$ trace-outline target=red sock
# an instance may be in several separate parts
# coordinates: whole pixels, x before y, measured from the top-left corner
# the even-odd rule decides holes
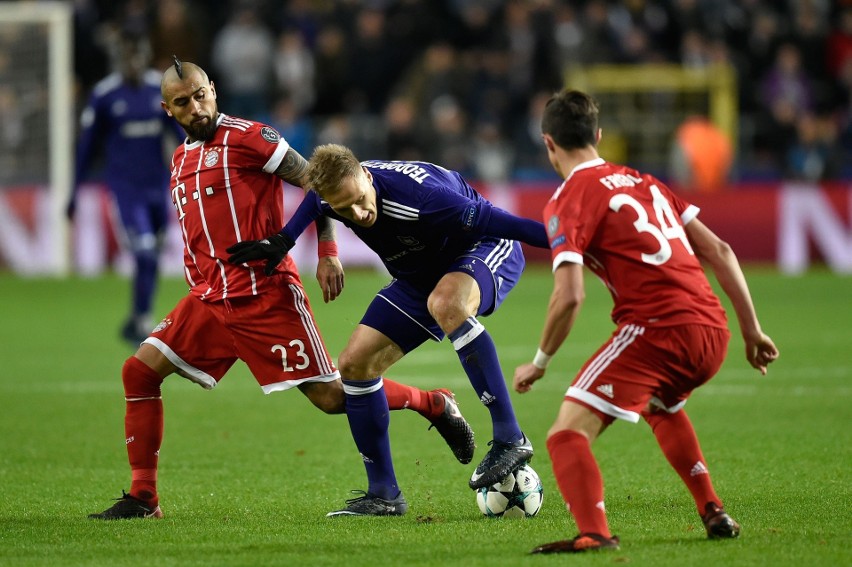
[[[603,480],[588,440],[583,434],[572,430],[563,430],[547,438],[547,446],[558,487],[574,518],[580,533],[595,533],[610,538],[611,534],[608,527],[603,500]]]
[[[444,400],[438,390],[432,391],[426,391],[383,378],[384,389],[388,402],[389,410],[409,409],[414,410],[428,419],[432,419],[440,415],[444,408]]]
[[[706,503],[713,502],[721,507],[721,502],[714,490],[709,472],[694,429],[685,411],[681,410],[673,414],[667,412],[643,413],[643,417],[649,424],[667,460],[681,478],[694,498],[699,514],[704,514]]]
[[[159,452],[163,436],[163,409],[160,388],[163,379],[154,371],[135,357],[129,357],[122,370],[126,401],[125,425],[126,445],[132,476],[129,494],[153,506],[158,505],[157,482],[157,468]]]

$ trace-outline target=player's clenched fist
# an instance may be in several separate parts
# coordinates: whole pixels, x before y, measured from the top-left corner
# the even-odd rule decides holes
[[[291,238],[282,233],[277,233],[264,239],[239,242],[226,249],[226,252],[230,254],[228,261],[234,264],[240,264],[255,260],[268,260],[263,271],[268,276],[272,275],[276,267],[295,244]]]

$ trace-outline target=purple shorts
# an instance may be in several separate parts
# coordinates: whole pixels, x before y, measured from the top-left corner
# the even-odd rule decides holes
[[[360,322],[379,331],[396,343],[404,353],[408,353],[427,340],[431,339],[440,342],[445,335],[443,331],[427,310],[428,297],[432,290],[425,290],[408,280],[395,279],[377,293]],[[457,272],[466,273],[475,279],[480,289],[481,301],[476,315],[488,316],[500,306],[508,293],[516,284],[525,266],[525,261],[520,244],[516,241],[488,238],[480,241],[456,258],[444,273]]]

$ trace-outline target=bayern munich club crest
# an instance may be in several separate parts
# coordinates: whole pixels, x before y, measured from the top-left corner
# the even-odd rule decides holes
[[[278,132],[274,129],[265,125],[261,130],[261,136],[266,140],[271,143],[278,143],[280,136]]]
[[[209,150],[206,154],[204,158],[204,165],[207,167],[212,167],[216,165],[219,161],[220,154],[219,156],[220,148],[214,148]]]

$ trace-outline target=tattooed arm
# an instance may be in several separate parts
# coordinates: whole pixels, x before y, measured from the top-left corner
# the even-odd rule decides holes
[[[310,189],[304,186],[306,180],[305,175],[308,165],[307,160],[291,147],[285,155],[281,163],[275,172],[277,176],[290,183],[301,188],[306,192]],[[316,219],[319,241],[335,241],[335,231],[333,223],[327,217],[321,216]]]
[[[305,179],[304,177],[307,170],[308,163],[307,160],[291,147],[286,153],[275,173],[279,177],[288,182],[307,191],[307,188],[304,187]]]

